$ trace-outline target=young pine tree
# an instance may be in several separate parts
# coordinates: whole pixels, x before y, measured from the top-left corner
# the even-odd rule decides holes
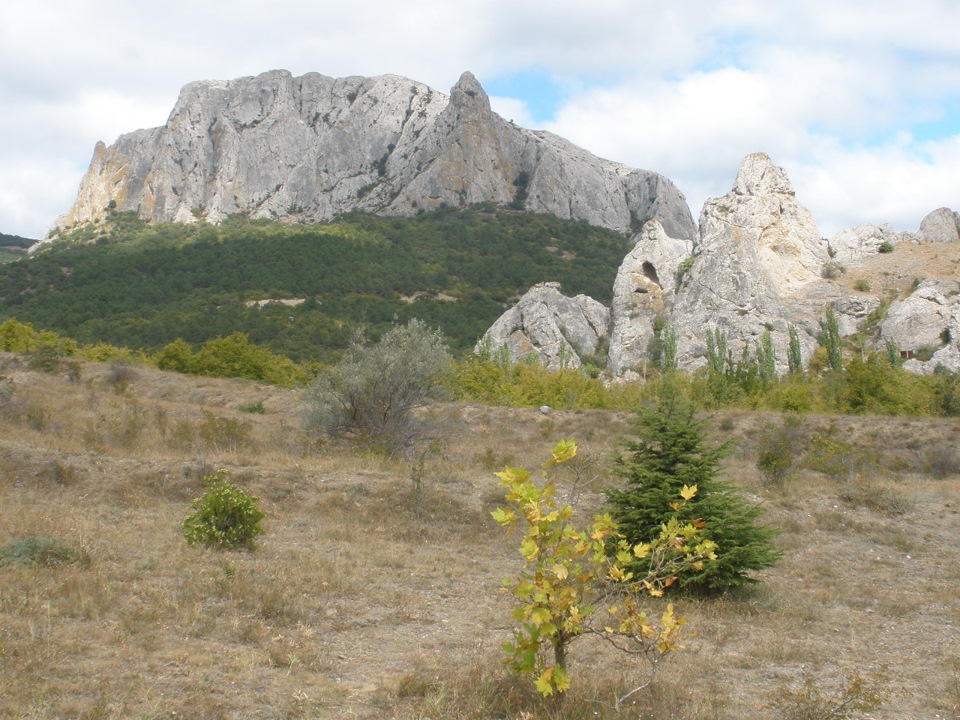
[[[694,418],[693,408],[667,398],[655,409],[644,409],[639,412],[636,428],[636,439],[628,441],[616,462],[616,474],[625,479],[625,487],[607,490],[612,516],[628,543],[649,542],[658,536],[662,524],[676,513],[682,523],[705,521],[703,537],[717,543],[716,559],[704,563],[702,570],[690,569],[678,578],[678,585],[692,592],[703,594],[714,593],[756,582],[750,573],[774,565],[781,555],[770,542],[776,533],[774,528],[757,522],[762,508],[745,500],[736,488],[717,477],[720,459],[728,452],[728,445],[707,446],[703,425]],[[671,505],[684,485],[697,487],[696,497],[677,511]]]

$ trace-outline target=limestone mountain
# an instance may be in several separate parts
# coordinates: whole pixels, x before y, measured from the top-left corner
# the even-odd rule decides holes
[[[926,216],[918,233],[895,232],[891,227],[863,225],[840,232],[830,241],[822,237],[809,211],[798,200],[786,173],[761,152],[745,157],[730,193],[707,201],[700,216],[699,233],[693,240],[673,235],[656,220],[649,220],[634,238],[634,246],[623,261],[615,281],[608,328],[595,330],[596,339],[608,338],[607,370],[613,377],[628,377],[650,360],[649,350],[658,320],[667,323],[675,332],[679,368],[692,370],[706,363],[708,330],[721,332],[734,359],[754,349],[768,331],[774,344],[778,373],[786,371],[791,326],[797,330],[805,363],[814,352],[821,317],[832,308],[844,337],[858,333],[870,314],[888,301],[888,313],[879,326],[881,341],[889,340],[911,353],[921,347],[934,356],[927,361],[909,360],[906,367],[915,372],[932,372],[937,362],[951,369],[960,369],[960,354],[955,339],[960,337],[960,291],[954,277],[918,283],[907,296],[894,300],[861,289],[853,292],[833,277],[844,269],[840,261],[855,267],[901,243],[957,242],[960,215],[945,207]],[[568,336],[566,345],[553,333],[548,344],[520,343],[515,339],[537,337],[521,324],[525,314],[509,311],[490,330],[483,341],[494,349],[506,346],[513,357],[535,350],[547,366],[558,364],[557,350],[562,347],[567,365],[578,366],[581,357],[568,351],[580,345]],[[537,318],[557,316],[561,309],[541,306],[553,302],[571,305],[556,287],[549,296],[536,287],[516,307],[536,304]],[[564,324],[555,325],[562,334]]]
[[[598,158],[558,136],[519,127],[492,112],[488,97],[474,75],[464,72],[448,97],[416,81],[397,76],[331,78],[313,72],[297,78],[286,71],[279,70],[229,81],[200,81],[186,85],[164,126],[125,134],[109,147],[98,142],[74,206],[56,222],[60,228],[95,221],[111,209],[134,212],[147,221],[218,222],[233,214],[318,222],[355,209],[386,215],[409,215],[438,207],[489,203],[574,219],[628,234],[654,218],[674,237],[692,238],[696,231],[686,200],[673,183],[658,174]]]

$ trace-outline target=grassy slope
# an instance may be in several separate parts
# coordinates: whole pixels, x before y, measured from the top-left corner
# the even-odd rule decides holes
[[[27,249],[37,241],[17,236],[0,233],[0,264],[13,262],[24,257]]]
[[[154,350],[179,337],[195,344],[238,330],[249,333],[253,341],[302,361],[345,347],[357,325],[364,325],[376,336],[392,321],[418,317],[442,329],[457,349],[470,348],[506,307],[537,281],[560,281],[568,294],[585,293],[609,303],[615,273],[629,246],[622,236],[581,223],[490,208],[440,211],[412,218],[384,218],[355,214],[326,225],[296,226],[233,219],[221,226],[144,225],[126,214],[116,215],[109,226],[81,228],[32,260],[0,268],[0,318],[13,317],[85,342],[102,342]],[[261,309],[247,307],[246,302],[270,298],[308,300],[297,307],[274,304]]]
[[[442,457],[427,461],[421,494],[414,493],[410,465],[353,456],[330,446],[317,450],[298,430],[297,393],[236,381],[190,378],[138,368],[120,375],[117,368],[84,363],[80,382],[26,371],[20,358],[1,356],[2,372],[14,385],[0,412],[0,546],[30,536],[60,537],[90,554],[90,565],[41,569],[0,568],[0,717],[290,717],[418,718],[489,717],[469,692],[447,706],[436,695],[463,691],[456,678],[498,669],[499,645],[510,633],[509,602],[500,582],[516,570],[516,538],[504,538],[486,514],[499,500],[493,469],[504,463],[535,467],[559,437],[579,438],[586,454],[610,455],[630,418],[607,412],[555,412],[449,405],[432,409],[448,432]],[[781,487],[765,486],[754,468],[758,435],[776,419],[741,411],[710,419],[717,437],[732,437],[739,451],[726,460],[725,471],[751,497],[763,502],[786,556],[753,595],[680,604],[699,636],[664,665],[653,691],[639,696],[643,717],[714,718],[772,717],[768,699],[808,677],[829,690],[852,668],[867,673],[886,665],[896,692],[874,718],[956,718],[960,712],[959,551],[955,540],[960,494],[956,461],[942,478],[925,473],[927,458],[960,438],[960,420],[802,417],[801,440],[830,427],[872,459],[856,476],[836,480],[803,470]],[[200,475],[223,466],[237,483],[262,497],[266,532],[256,553],[221,553],[186,547],[177,528],[201,488]],[[623,663],[586,639],[571,650],[575,679],[592,686],[609,683]],[[262,400],[266,414],[246,414],[239,407]],[[588,704],[590,718],[604,716],[604,706]]]

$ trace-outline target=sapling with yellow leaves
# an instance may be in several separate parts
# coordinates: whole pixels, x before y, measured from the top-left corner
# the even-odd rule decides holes
[[[555,446],[551,457],[543,466],[543,484],[536,484],[526,469],[507,467],[497,475],[506,489],[507,506],[491,513],[496,521],[509,530],[519,527],[523,534],[518,548],[524,563],[517,579],[504,582],[517,601],[513,616],[520,625],[511,642],[503,644],[510,663],[518,672],[532,676],[540,694],[557,698],[570,687],[567,659],[568,648],[575,639],[588,635],[600,636],[620,650],[647,660],[650,670],[648,680],[617,700],[616,706],[652,681],[661,659],[682,645],[685,621],[670,604],[657,620],[648,616],[644,601],[651,596],[659,598],[679,573],[715,556],[716,544],[701,537],[702,521],[682,523],[674,516],[662,525],[660,535],[649,542],[632,545],[624,539],[609,514],[597,515],[588,527],[581,529],[574,523],[574,507],[556,502],[556,485],[546,477],[548,469],[575,458],[577,445],[566,439]],[[696,495],[697,488],[685,486],[673,505],[675,513]],[[645,560],[643,575],[634,572],[640,559]]]

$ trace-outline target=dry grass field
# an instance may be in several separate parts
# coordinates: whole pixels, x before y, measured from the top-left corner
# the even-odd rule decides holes
[[[145,369],[84,363],[73,377],[30,372],[20,357],[0,356],[0,482],[0,549],[29,537],[58,538],[84,554],[77,564],[0,567],[0,718],[462,718],[546,716],[532,703],[498,715],[497,702],[530,696],[500,670],[500,644],[511,634],[510,597],[500,586],[519,567],[515,544],[488,517],[500,498],[493,471],[506,463],[535,467],[559,438],[574,437],[600,473],[630,424],[630,416],[604,412],[523,410],[446,404],[427,409],[446,433],[441,448],[423,463],[358,456],[308,437],[300,428],[298,393],[245,382],[187,377]],[[794,430],[799,455],[810,452],[812,437],[830,436],[857,450],[829,474],[801,468],[779,486],[766,483],[755,467],[762,433],[781,423],[780,417],[731,411],[708,418],[712,438],[732,438],[735,450],[724,462],[724,474],[766,509],[766,520],[779,528],[783,559],[753,592],[718,599],[678,601],[698,636],[665,662],[656,683],[618,716],[632,718],[777,718],[776,700],[811,683],[806,717],[814,718],[815,697],[835,692],[857,672],[885,697],[868,718],[960,718],[960,423],[956,420],[806,416]],[[265,530],[254,553],[214,551],[185,544],[179,524],[203,489],[201,478],[221,467],[232,481],[261,498]],[[614,717],[601,701],[643,671],[585,639],[571,648],[572,673],[587,695],[569,706],[583,717]],[[596,492],[582,502],[587,513],[600,502]]]

